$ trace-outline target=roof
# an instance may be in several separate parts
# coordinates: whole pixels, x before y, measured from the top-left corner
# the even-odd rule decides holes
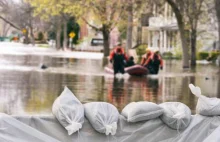
[[[157,30],[178,30],[178,25],[176,24],[168,24],[170,25],[158,26],[151,26],[147,27],[147,29],[152,31]]]

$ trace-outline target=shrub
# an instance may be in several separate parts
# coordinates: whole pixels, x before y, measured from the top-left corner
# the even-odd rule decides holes
[[[140,57],[146,53],[147,45],[146,44],[144,45],[140,45],[136,48],[136,52],[139,57]]]
[[[197,54],[197,59],[200,60],[206,60],[211,61],[212,60],[216,60],[217,58],[220,54],[220,52],[218,51],[212,51],[210,52],[204,51],[200,52]]]
[[[172,59],[173,57],[173,53],[169,52],[164,52],[162,55],[163,59]]]
[[[173,53],[173,59],[182,59],[182,53],[183,55],[182,48],[180,47],[176,47],[178,48],[174,48]]]
[[[40,40],[40,41],[44,39],[44,36],[42,32],[39,32],[38,35],[38,40]]]
[[[206,60],[209,56],[209,52],[203,51],[202,52],[198,52],[197,57],[198,60]]]
[[[220,52],[218,51],[212,51],[211,53],[210,51],[209,58],[208,56],[207,60],[212,61],[218,60],[217,59],[220,54]]]

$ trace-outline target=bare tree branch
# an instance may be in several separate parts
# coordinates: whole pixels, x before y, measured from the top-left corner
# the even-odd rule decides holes
[[[97,31],[100,31],[102,29],[100,28],[99,28],[91,24],[83,17],[81,17],[84,22],[89,25],[89,26]]]
[[[1,19],[7,23],[11,26],[18,30],[20,30],[22,29],[18,27],[11,22],[4,18],[5,17],[0,16],[0,20]]]

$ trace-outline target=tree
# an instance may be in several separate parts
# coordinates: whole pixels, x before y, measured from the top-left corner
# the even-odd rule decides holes
[[[196,65],[196,47],[197,33],[197,29],[199,21],[199,16],[203,13],[202,8],[202,6],[204,2],[204,0],[183,0],[185,1],[179,0],[174,1],[172,0],[166,0],[168,3],[172,8],[177,20],[180,33],[181,40],[182,44],[183,54],[183,67],[189,67],[188,58],[189,60],[188,53],[188,48],[187,41],[189,41],[191,48],[191,65],[192,67]],[[189,33],[189,34],[187,33],[188,31]],[[189,39],[190,37],[190,41]]]
[[[127,11],[128,15],[127,13],[128,17],[127,15],[128,19],[127,28],[127,34],[126,41],[127,39],[126,44],[126,51],[128,54],[128,49],[131,49],[132,47],[132,39],[133,25],[133,7],[134,3],[133,5],[133,0],[128,0],[127,3],[128,1]]]
[[[197,33],[197,29],[198,25],[199,17],[203,12],[202,11],[202,5],[204,1],[205,0],[185,0],[187,1],[183,1],[185,2],[185,6],[184,8],[186,12],[186,14],[188,21],[190,29],[190,36],[191,42],[190,40],[191,50],[191,66],[195,66],[196,64],[196,47]],[[186,19],[185,21],[187,22]]]
[[[215,0],[215,6],[216,14],[218,21],[218,36],[219,38],[218,43],[219,41],[218,47],[219,45],[218,49],[220,52],[220,0]],[[218,58],[219,65],[220,67],[220,58]]]
[[[127,9],[126,7],[127,11],[127,23],[126,27],[127,25],[126,41],[127,39],[126,44],[126,51],[127,53],[129,48],[130,49],[132,48],[133,34],[133,29],[134,23],[133,19],[134,15],[136,17],[140,16],[138,15],[139,13],[140,10],[141,12],[141,8],[140,4],[141,5],[143,0],[128,0],[127,3]],[[148,2],[146,1],[145,1],[146,3]],[[141,32],[140,30],[139,32]]]
[[[11,26],[7,23],[5,21],[2,25],[2,29],[0,30],[2,30],[0,34],[1,37],[6,37],[8,33],[8,31],[9,31]]]
[[[115,28],[119,21],[123,12],[124,12],[127,2],[126,4],[125,0],[86,0],[85,3],[82,4],[82,7],[84,7],[88,10],[86,12],[90,14],[85,14],[85,17],[82,18],[86,23],[96,31],[98,32],[102,32],[103,36],[104,44],[104,56],[108,56],[110,51],[110,47],[109,49],[110,43],[109,41],[110,37],[110,32]],[[93,21],[95,19],[101,24],[96,24],[99,26],[97,26],[91,23],[90,22],[86,16],[92,16],[94,17]]]
[[[196,64],[196,48],[197,30],[199,17],[202,12],[201,8],[204,1],[205,0],[183,0],[185,1],[179,0],[174,1],[172,0],[166,0],[171,7],[172,7],[173,11],[175,14],[177,21],[180,33],[181,40],[182,44],[183,54],[183,67],[189,67],[188,58],[189,60],[188,53],[187,41],[188,39],[188,34],[186,30],[188,30],[188,31],[190,35],[191,55],[191,66],[195,66]]]
[[[7,23],[14,28],[19,30],[21,29],[10,21],[10,16],[12,12],[12,9],[14,5],[13,1],[7,0],[1,0],[0,3],[0,19]]]
[[[166,0],[170,6],[171,6],[173,11],[175,14],[177,21],[180,34],[181,41],[183,53],[183,68],[189,68],[189,57],[188,52],[187,37],[187,33],[185,29],[185,24],[183,12],[184,12],[183,9],[183,1],[179,0],[178,0],[175,2],[172,0]]]
[[[35,18],[33,15],[33,8],[30,4],[25,2],[22,0],[15,2],[12,0],[3,0],[1,1],[0,2],[0,9],[1,13],[0,18],[1,19],[7,23],[12,27],[20,31],[21,31],[24,29],[26,29],[25,36],[25,43],[28,43],[28,36],[30,30],[31,40],[32,44],[34,45],[35,43],[33,31]]]
[[[81,1],[64,0],[60,1],[54,0],[27,0],[35,9],[34,8],[35,15],[37,15],[41,17],[41,18],[50,22],[54,27],[55,30],[56,28],[56,48],[58,49],[62,47],[66,47],[68,46],[67,25],[68,20],[73,16],[76,18],[77,18],[81,15],[82,11],[81,7],[80,6]],[[62,37],[61,35],[62,33]]]
[[[28,3],[27,3],[22,0],[20,0],[20,2],[16,8],[16,11],[17,15],[16,13],[17,16],[13,18],[17,20],[14,22],[18,21],[20,21],[16,23],[23,29],[26,29],[30,31],[31,42],[33,46],[34,44],[35,46],[35,41],[33,29],[34,29],[34,23],[35,17],[33,15],[34,8]],[[28,36],[28,32],[25,33],[26,37],[26,43],[28,43],[27,36]],[[13,19],[12,21],[14,21]],[[20,16],[21,15],[23,16]]]
[[[121,38],[126,39],[126,51],[128,51],[128,49],[132,48],[133,42],[135,38],[137,42],[135,46],[142,44],[142,19],[143,13],[146,14],[146,13],[148,14],[152,12],[152,10],[153,0],[129,0],[128,2],[127,0],[126,11],[128,12],[124,12],[122,15],[120,19],[120,23],[117,25],[119,29]],[[137,33],[133,33],[133,30],[136,25],[137,27]],[[146,26],[145,24],[144,26]]]

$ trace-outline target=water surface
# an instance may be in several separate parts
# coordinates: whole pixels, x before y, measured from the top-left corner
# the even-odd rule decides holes
[[[59,57],[35,55],[5,55],[0,55],[0,111],[9,114],[14,114],[18,115],[23,114],[50,114],[52,105],[54,101],[61,93],[64,87],[67,86],[72,90],[79,100],[83,103],[97,101],[103,101],[111,103],[117,107],[119,111],[123,109],[124,106],[133,101],[150,101],[158,104],[163,102],[172,101],[179,101],[189,106],[193,113],[195,112],[195,107],[197,102],[197,98],[191,94],[188,88],[188,84],[191,83],[201,87],[203,95],[214,97],[220,97],[220,78],[217,72],[219,68],[213,64],[205,65],[198,65],[194,71],[182,70],[181,65],[181,61],[165,61],[165,66],[163,71],[160,71],[159,75],[152,75],[145,77],[137,77],[126,75],[115,78],[110,74],[104,73],[104,67],[106,64],[106,59],[81,59],[65,57]],[[41,64],[46,64],[49,68],[45,70],[39,69]]]

